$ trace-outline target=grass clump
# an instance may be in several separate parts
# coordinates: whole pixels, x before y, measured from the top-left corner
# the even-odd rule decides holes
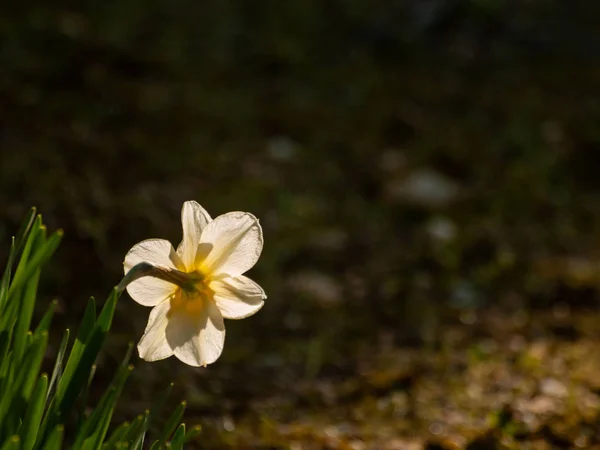
[[[42,373],[42,365],[48,344],[51,322],[57,303],[53,301],[35,328],[32,323],[41,271],[57,249],[62,237],[61,230],[48,235],[40,217],[33,208],[26,218],[17,236],[13,238],[6,267],[0,281],[0,450],[49,450],[67,448],[82,450],[123,448],[142,449],[146,441],[152,449],[167,448],[180,448],[200,433],[198,428],[187,429],[181,421],[185,407],[185,401],[176,408],[158,436],[152,440],[147,437],[149,428],[164,404],[170,388],[150,408],[130,422],[114,425],[111,421],[127,379],[134,368],[129,363],[132,351],[131,344],[111,382],[94,408],[78,408],[80,404],[86,405],[95,367],[95,362],[111,326],[120,290],[115,287],[98,313],[95,300],[90,298],[73,343],[68,328],[64,333],[51,374]]]

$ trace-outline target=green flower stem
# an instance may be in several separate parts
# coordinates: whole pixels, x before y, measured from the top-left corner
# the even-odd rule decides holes
[[[178,270],[165,267],[156,266],[146,262],[141,262],[131,268],[116,287],[117,291],[120,293],[131,283],[141,278],[148,276],[163,280],[178,286],[188,292],[193,292],[197,290],[196,285],[203,280],[203,276],[198,272],[185,273]]]

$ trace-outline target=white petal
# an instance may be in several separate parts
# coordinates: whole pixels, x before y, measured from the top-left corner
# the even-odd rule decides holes
[[[177,251],[188,271],[194,270],[194,262],[200,239],[201,233],[205,226],[212,220],[207,211],[194,201],[186,201],[182,208],[181,217],[183,232],[183,239],[178,248]]]
[[[124,262],[124,271],[126,273],[135,265],[141,262],[147,262],[159,266],[179,269],[183,268],[182,262],[168,241],[160,239],[148,239],[137,244],[126,254]],[[148,276],[139,279],[131,283],[127,287],[127,291],[133,300],[145,306],[155,306],[170,296],[178,288],[174,284]]]
[[[205,366],[214,362],[222,353],[225,337],[225,329],[222,316],[213,301],[206,299],[199,317],[188,316],[180,312],[175,312],[170,318],[166,331],[167,340],[176,357],[186,364],[193,366]]]
[[[168,324],[168,318],[167,314],[170,308],[169,301],[166,300],[153,308],[150,314],[148,323],[144,334],[138,344],[138,351],[141,358],[147,361],[154,361],[164,359],[173,355],[173,351],[169,345],[166,336],[166,328]]]
[[[214,277],[224,273],[230,276],[238,276],[250,269],[257,261],[262,250],[263,244],[262,230],[257,218],[251,214],[242,212],[230,212],[216,218],[204,228],[201,238],[201,246],[206,246],[208,250],[205,260],[196,262],[201,264],[201,271]]]
[[[210,287],[214,292],[214,299],[216,304],[224,318],[229,319],[240,319],[248,317],[256,313],[264,305],[265,293],[259,285],[250,279],[244,276],[223,278],[222,280],[215,280],[210,283]]]

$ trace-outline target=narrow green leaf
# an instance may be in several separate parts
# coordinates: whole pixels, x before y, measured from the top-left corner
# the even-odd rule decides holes
[[[10,299],[14,292],[18,291],[22,286],[32,275],[38,268],[47,262],[56,250],[62,238],[63,232],[59,230],[51,235],[43,246],[35,252],[30,261],[28,261],[24,269],[20,273],[19,267],[24,260],[21,260],[14,278],[8,292],[8,299]],[[35,225],[29,237],[28,243],[23,251],[24,255],[28,245],[34,235]]]
[[[6,339],[9,344],[9,347],[13,339],[13,331],[16,323],[18,319],[19,303],[18,301],[8,302],[8,303],[5,309],[0,316],[0,332],[6,335]]]
[[[197,425],[193,427],[185,434],[184,443],[187,443],[192,441],[196,439],[201,434],[202,430],[201,425]]]
[[[22,285],[26,282],[28,277],[26,275],[29,269],[34,270],[37,268],[32,266],[30,259],[32,259],[34,254],[43,248],[34,249],[39,234],[42,228],[41,216],[38,215],[35,219],[28,236],[16,267],[15,273],[8,292],[8,299],[10,299],[12,294],[19,289],[21,289]]]
[[[17,247],[17,255],[22,249],[27,239],[33,225],[37,217],[36,212],[36,208],[32,207],[23,221],[19,230],[15,238],[15,243]]]
[[[142,428],[147,416],[148,412],[146,414],[142,414],[137,416],[128,428],[127,433],[123,436],[122,440],[129,442],[133,440],[137,439],[138,435],[142,432]]]
[[[93,412],[84,423],[79,432],[73,447],[74,450],[84,450],[100,448],[100,444],[105,433],[104,424],[108,427],[114,406],[118,397],[118,393],[114,387],[107,390]]]
[[[112,405],[110,413],[105,413],[102,418],[95,433],[88,439],[85,446],[85,450],[97,450],[101,448],[103,442],[105,437],[112,418],[112,410],[114,410],[114,406],[118,400],[119,394],[115,392],[115,397],[112,401]]]
[[[145,437],[147,432],[149,420],[150,412],[146,410],[139,428],[137,435],[134,440],[130,447],[133,450],[142,450],[144,445]]]
[[[118,297],[114,290],[105,304],[89,336],[84,345],[83,351],[79,360],[73,369],[72,374],[65,385],[64,390],[60,390],[62,383],[66,378],[67,369],[69,369],[70,359],[69,360],[59,387],[60,395],[57,391],[57,397],[60,402],[59,410],[61,415],[70,410],[73,405],[78,394],[86,381],[92,366],[103,344],[106,335],[111,325]]]
[[[186,402],[182,401],[176,408],[171,415],[168,420],[160,436],[160,440],[164,442],[168,441],[169,438],[180,422],[186,407]]]
[[[20,422],[21,415],[25,412],[28,403],[37,380],[43,357],[47,346],[48,334],[45,332],[33,340],[22,362],[18,365],[14,364],[15,369],[13,373],[10,389],[5,392],[0,401],[0,420],[5,433],[8,429],[11,434],[17,432]]]
[[[80,325],[76,339],[82,343],[86,342],[90,335],[96,322],[96,303],[94,297],[90,297]]]
[[[49,387],[46,394],[46,400],[52,395],[52,391],[56,383],[60,381],[62,375],[63,367],[63,361],[66,351],[70,334],[70,330],[66,329],[63,336],[57,355],[51,377]]]
[[[14,264],[14,260],[16,255],[16,251],[15,240],[13,236],[10,248],[9,253],[8,261],[6,266],[1,280],[0,281],[0,313],[4,310],[7,298],[8,291],[11,278],[12,274],[12,268]]]
[[[1,426],[0,441],[4,437],[15,434],[17,431],[17,425],[16,421],[21,411],[15,411],[15,413],[11,415],[11,408],[19,394],[22,382],[21,378],[18,377],[18,369],[16,364],[11,364],[6,374],[3,378],[3,383],[2,390],[3,394],[0,398],[0,428]]]
[[[93,364],[89,373],[87,383],[81,392],[80,403],[80,411],[78,419],[77,429],[80,429],[83,425],[84,421],[86,420],[86,416],[87,402],[91,385],[96,373],[97,365]]]
[[[157,417],[164,406],[169,395],[174,385],[172,381],[165,390],[159,393],[158,397],[155,401],[150,411],[150,416],[149,420],[151,424]]]
[[[25,350],[27,334],[30,329],[37,293],[38,285],[40,277],[40,269],[37,269],[32,275],[26,284],[21,298],[19,316],[15,326],[13,348],[16,360],[22,360]]]
[[[134,343],[130,341],[128,344],[128,348],[124,357],[117,371],[123,373],[128,370],[132,370],[133,368],[129,363],[132,355]],[[121,378],[122,377],[116,376],[114,381],[118,383]],[[123,384],[125,380],[123,379]]]
[[[1,358],[0,363],[0,392],[11,392],[10,388],[12,383],[14,371],[16,366],[11,348],[10,349],[11,337],[9,331],[0,332],[0,338],[2,342],[3,349],[6,353],[0,355]],[[0,396],[0,430],[3,430],[1,419],[3,415],[2,407],[1,404],[4,397]]]
[[[66,391],[78,366],[85,347],[85,344],[93,330],[96,318],[96,308],[93,296],[88,303],[74,343],[68,358],[63,374],[57,387],[56,397],[59,402],[63,400]]]
[[[8,290],[12,271],[18,256],[22,249],[27,239],[36,216],[36,208],[32,207],[23,221],[20,229],[16,236],[12,240],[11,247],[8,259],[2,279],[0,283],[0,311],[3,311],[3,306],[7,298]]]
[[[0,364],[0,378],[6,369],[6,365],[9,363],[8,358],[9,351],[10,337],[8,331],[0,331],[0,361],[3,361]],[[1,382],[0,387],[1,389]]]
[[[46,374],[42,374],[38,380],[26,410],[23,423],[20,432],[20,436],[22,440],[22,450],[32,450],[36,441],[45,405],[46,394],[48,389],[48,378]]]
[[[31,229],[19,260],[15,274],[13,279],[9,286],[2,304],[2,309],[0,315],[0,332],[8,332],[7,338],[9,342],[14,339],[13,334],[14,327],[20,316],[19,312],[22,302],[19,298],[23,285],[28,281],[25,276],[32,267],[28,259],[34,248],[36,241],[41,229],[41,218],[38,217]],[[16,360],[22,356],[24,335],[21,332],[17,337]],[[18,297],[12,302],[9,301],[12,296]],[[32,275],[35,270],[31,270]]]
[[[50,305],[46,312],[40,321],[38,325],[35,330],[36,334],[49,329],[52,319],[54,313],[58,305],[58,300],[53,300]]]
[[[0,392],[3,393],[11,392],[12,384],[14,380],[15,365],[12,350],[8,347],[6,355],[3,356],[0,362]],[[7,436],[2,434],[3,427],[2,418],[4,414],[2,403],[7,401],[7,395],[0,396],[0,439]]]
[[[147,432],[150,428],[151,424],[154,423],[160,412],[163,408],[170,393],[175,383],[171,382],[164,391],[161,391],[154,403],[150,411],[148,419],[145,424],[144,432]],[[161,441],[154,441],[153,447],[156,445],[161,445]]]
[[[92,437],[92,441],[98,444],[98,448],[104,439],[113,413],[116,402],[122,391],[126,380],[134,367],[122,364],[115,377],[110,388],[103,396],[92,414],[87,418],[82,426],[81,426],[75,442],[74,448],[83,443],[85,439]],[[130,351],[123,361],[126,363],[131,355]]]
[[[19,436],[14,435],[16,436],[12,436],[8,439],[5,442],[0,449],[1,450],[18,450],[20,447],[20,440]]]
[[[103,445],[102,448],[104,450],[112,449],[118,442],[124,439],[127,434],[130,424],[128,420],[120,425],[112,432],[110,436]]]
[[[10,340],[12,340],[12,336],[14,328],[18,318],[19,304],[18,297],[17,295],[17,300],[12,302],[8,301],[6,302],[4,310],[0,313],[0,331],[7,332]]]
[[[85,347],[85,343],[88,339],[94,327],[96,318],[96,312],[95,299],[91,297],[86,307],[82,321],[80,325],[76,339],[71,350],[62,375],[56,383],[56,391],[50,401],[50,405],[41,425],[41,435],[43,436],[58,423],[61,415],[61,404],[64,400],[65,393],[69,387],[82,356]],[[76,396],[79,391],[72,395]],[[87,378],[85,374],[83,380]]]
[[[177,429],[173,436],[173,437],[170,443],[170,447],[175,450],[181,450],[183,449],[183,445],[185,441],[185,433],[186,435],[185,428],[185,424],[182,423]]]
[[[121,294],[115,289],[113,289],[98,318],[97,322],[99,329],[106,333],[109,331],[111,326],[117,301]]]
[[[44,445],[43,450],[61,450],[63,441],[64,429],[63,425],[57,425],[52,431],[49,435],[47,440],[46,440]]]
[[[20,371],[21,372],[20,377],[23,381],[21,393],[24,399],[28,400],[30,397],[36,383],[48,342],[48,332],[44,331],[39,336],[35,336],[30,345],[23,361]]]
[[[126,381],[134,367],[128,365],[134,345],[130,344],[126,354],[111,384],[111,390],[104,394],[98,406],[81,427],[75,442],[75,449],[81,444],[81,448],[86,448],[92,442],[96,442],[99,448],[106,435],[114,409],[116,402],[122,391]],[[97,350],[93,355],[94,360],[110,327],[116,304],[117,295],[111,295],[102,310],[82,356],[81,361],[85,361],[86,353],[96,345],[95,336],[100,340]]]

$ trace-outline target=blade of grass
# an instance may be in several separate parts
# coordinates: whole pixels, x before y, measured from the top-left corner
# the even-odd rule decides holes
[[[34,254],[24,270],[19,274],[19,266],[8,292],[8,299],[10,299],[13,294],[20,289],[27,279],[29,279],[35,270],[47,262],[56,250],[62,238],[63,233],[61,229],[50,236],[42,247]],[[29,237],[28,244],[35,230],[35,225]],[[27,244],[24,251],[27,249]]]
[[[18,292],[17,299],[12,302],[7,302],[6,306],[4,310],[0,316],[0,331],[7,333],[9,341],[12,341],[14,328],[18,318],[20,292]]]
[[[13,353],[10,347],[11,339],[10,332],[6,331],[0,335],[5,352],[4,354],[0,355],[2,359],[0,361],[0,392],[5,393],[12,392],[11,387],[14,377],[15,366]],[[2,404],[5,396],[0,396],[0,418],[5,414],[2,409]],[[7,436],[2,434],[3,428],[3,424],[0,420],[0,438],[5,438]]]
[[[97,365],[93,364],[90,371],[87,382],[86,386],[81,391],[79,403],[80,403],[80,410],[78,416],[77,429],[80,429],[87,418],[86,413],[87,404],[89,393],[90,388],[96,373]]]
[[[37,216],[37,212],[36,207],[32,207],[21,224],[21,226],[17,234],[15,239],[17,247],[17,255],[22,248]]]
[[[58,305],[58,300],[53,300],[50,305],[46,312],[40,321],[38,325],[35,330],[35,333],[37,333],[44,330],[48,330],[50,326],[54,312]]]
[[[15,433],[14,422],[10,420],[10,405],[14,395],[17,395],[19,388],[16,378],[15,373],[17,369],[15,364],[8,364],[6,371],[2,373],[2,384],[0,387],[3,394],[0,398],[0,442]],[[9,354],[9,361],[12,361],[11,354]]]
[[[38,336],[34,335],[32,342],[23,360],[23,363],[20,369],[21,374],[21,378],[23,381],[21,392],[21,396],[26,400],[30,398],[36,382],[42,364],[43,358],[47,348],[48,338],[48,331],[43,331]]]
[[[185,434],[184,443],[187,443],[192,441],[196,439],[200,435],[202,431],[202,427],[198,425],[197,425],[193,427]]]
[[[169,438],[180,422],[186,407],[186,402],[182,401],[175,409],[169,418],[160,436],[159,440],[166,442]]]
[[[126,421],[120,425],[112,432],[110,436],[102,446],[102,450],[106,450],[114,448],[116,444],[124,439],[127,434],[129,428],[131,424]]]
[[[0,331],[0,361],[3,361],[0,364],[0,377],[4,370],[3,366],[4,366],[9,352],[10,338],[9,332],[7,331]]]
[[[23,221],[20,229],[16,236],[12,238],[12,243],[8,259],[0,286],[0,311],[2,311],[7,297],[10,279],[15,262],[27,239],[36,216],[36,209],[34,206]]]
[[[41,270],[37,269],[27,283],[21,298],[19,316],[15,326],[14,335],[13,349],[16,361],[20,361],[23,357],[25,350],[27,334],[30,328],[31,324],[40,276]]]
[[[185,424],[182,423],[176,430],[170,443],[170,447],[175,450],[182,450],[183,448],[184,441],[185,437]]]
[[[62,376],[57,386],[56,396],[60,399],[62,399],[78,365],[84,350],[85,344],[92,332],[96,321],[96,306],[94,298],[91,297],[86,307],[82,321],[80,325],[76,339],[71,350]]]
[[[0,449],[1,450],[18,450],[20,446],[20,440],[19,436],[12,436],[8,439],[7,439]]]
[[[120,394],[115,393],[115,397],[112,403],[112,407],[110,413],[105,413],[102,418],[97,430],[87,441],[84,450],[97,450],[101,448],[103,442],[105,437],[112,418],[112,412]]]
[[[175,383],[171,382],[165,390],[159,394],[158,398],[155,401],[151,409],[150,408],[150,413],[149,422],[152,423],[156,418],[160,412],[163,408],[170,393]]]
[[[47,440],[46,440],[44,445],[43,450],[61,450],[63,441],[64,429],[63,425],[57,425],[52,431],[49,435]]]
[[[118,297],[115,290],[113,290],[102,310],[85,344],[79,360],[73,370],[72,375],[68,380],[63,390],[59,390],[66,377],[66,368],[57,393],[57,398],[60,402],[59,411],[61,411],[61,415],[70,410],[74,403],[77,396],[87,379],[92,366],[102,346],[105,337],[111,326]],[[68,368],[70,360],[67,365]]]
[[[107,390],[92,414],[84,424],[73,446],[73,450],[90,450],[99,448],[101,441],[97,446],[98,433],[101,433],[104,423],[107,422],[106,427],[112,414],[112,409],[119,395],[114,387]]]
[[[42,374],[39,378],[37,382],[31,398],[28,405],[20,432],[20,436],[22,440],[22,450],[32,450],[38,435],[39,427],[43,414],[46,396],[48,389],[48,378],[46,374]]]
[[[81,427],[83,423],[86,419],[84,413],[86,408],[89,391],[96,369],[96,365],[94,364],[90,373],[86,389],[83,390],[81,397],[81,412],[79,416],[79,424],[78,428],[82,428]],[[124,358],[110,386],[116,386],[117,380],[119,380],[124,372],[127,368],[132,354],[132,350],[133,344],[130,343],[128,349]]]
[[[68,342],[70,334],[70,330],[66,329],[58,351],[54,367],[52,373],[49,386],[46,395],[46,400],[52,393],[55,383],[59,382],[62,375],[63,365],[62,365]]]
[[[11,243],[7,265],[6,266],[1,280],[0,281],[0,313],[4,310],[7,298],[8,291],[12,273],[12,269],[14,262],[16,251],[15,239],[13,236]]]
[[[37,380],[43,357],[46,349],[48,337],[48,333],[44,331],[41,335],[34,337],[22,362],[14,364],[15,370],[15,376],[9,390],[5,392],[0,401],[0,420],[4,434],[8,429],[10,434],[16,433],[19,427],[21,415],[25,412],[28,403]]]
[[[3,310],[0,316],[0,331],[4,334],[3,338],[8,340],[9,343],[15,339],[14,334],[14,329],[19,319],[20,313],[22,286],[27,281],[23,276],[30,266],[28,259],[34,248],[34,244],[41,228],[41,218],[37,217],[32,227],[19,260],[13,280],[9,285]],[[22,347],[22,341],[25,337],[21,335],[16,339],[19,341],[17,348],[18,353],[16,360],[20,359]],[[21,284],[15,286],[15,280],[21,280]],[[11,297],[17,297],[11,302],[9,301]],[[3,360],[3,364],[7,361]]]
[[[60,403],[80,361],[85,346],[85,342],[88,340],[96,321],[96,312],[95,299],[91,297],[87,305],[74,343],[69,355],[63,374],[57,382],[56,391],[49,401],[49,406],[45,416],[42,422],[40,434],[44,436],[48,433],[50,428],[52,428],[58,423],[60,416],[59,411]],[[36,443],[36,448],[39,448],[41,441]]]
[[[95,438],[91,441],[98,443],[98,449],[106,434],[115,406],[124,386],[126,380],[133,369],[131,365],[126,365],[131,355],[131,351],[129,351],[117,373],[108,391],[103,396],[92,414],[88,417],[80,428],[79,432],[74,445],[75,450],[90,437]],[[106,416],[109,419],[105,420]]]
[[[39,214],[35,219],[26,240],[16,268],[14,276],[8,291],[8,299],[10,299],[12,293],[21,288],[23,284],[27,281],[27,277],[25,275],[31,266],[30,261],[38,249],[34,249],[39,233],[41,232],[42,226],[41,216]],[[34,266],[32,270],[37,269]]]
[[[6,308],[2,313],[2,316],[0,316],[0,333],[2,333],[3,339],[6,344],[6,352],[10,350],[10,347],[13,340],[13,331],[18,318],[19,301],[9,302]],[[6,353],[1,356],[6,357]],[[2,362],[4,365],[4,358]]]
[[[146,410],[141,423],[140,428],[130,448],[133,450],[142,450],[144,444],[146,433],[148,428],[149,416],[150,414],[148,410]]]
[[[130,442],[136,439],[142,429],[143,424],[145,420],[146,414],[140,414],[134,420],[129,427],[127,433],[123,437],[122,441]]]
[[[114,288],[91,330],[82,327],[68,360],[51,407],[42,424],[44,434],[47,429],[64,420],[67,414],[72,408],[78,396],[88,379],[93,364],[102,346],[105,337],[111,326],[117,299],[119,295]],[[83,342],[79,340],[81,334],[87,338]]]

